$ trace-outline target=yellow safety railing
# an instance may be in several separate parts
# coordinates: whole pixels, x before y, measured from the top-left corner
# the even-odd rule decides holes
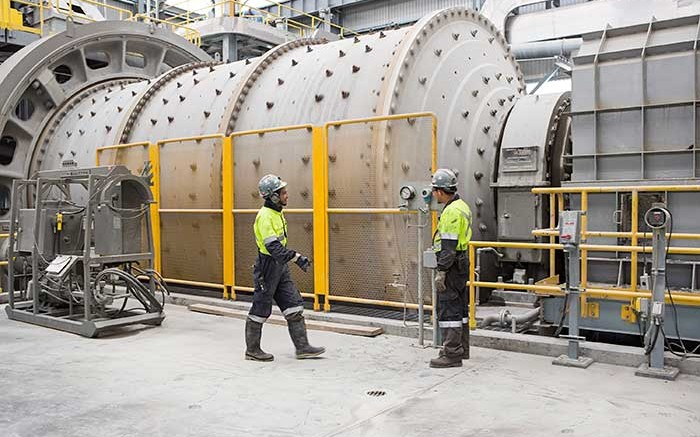
[[[76,18],[76,17],[84,20],[94,22],[96,20],[83,13],[77,12],[74,9],[74,5],[73,0],[67,0],[67,8],[61,6],[60,0],[48,0],[51,9],[67,17]],[[107,10],[115,12],[118,14],[118,20],[129,20],[133,15],[132,11],[107,4],[105,1],[101,2],[93,0],[80,0],[81,3],[88,4],[101,8],[105,15]],[[41,0],[37,1],[41,4]]]
[[[311,27],[315,29],[318,23],[328,24],[329,26],[338,30],[341,37],[344,37],[348,35],[358,35],[358,33],[321,18],[313,15],[306,12],[290,6],[286,4],[272,1],[267,7],[275,7],[277,10],[277,16],[283,16],[283,11],[288,11],[297,16],[303,16],[310,19]]]
[[[638,220],[639,214],[639,193],[700,192],[700,185],[665,185],[649,186],[637,185],[635,186],[605,186],[538,188],[532,190],[534,194],[549,195],[550,201],[550,224],[548,229],[539,229],[531,231],[533,236],[542,237],[549,237],[549,242],[554,243],[558,234],[556,227],[556,219],[558,211],[564,210],[564,195],[575,195],[580,196],[580,208],[583,212],[581,227],[581,241],[585,242],[589,238],[621,238],[630,239],[630,246],[637,246],[640,239],[651,239],[653,234],[646,232],[640,232]],[[593,231],[588,229],[588,220],[587,216],[589,196],[593,194],[611,194],[630,193],[631,197],[630,220],[630,232]],[[630,255],[630,289],[638,291],[638,253],[633,251]],[[586,287],[588,283],[588,250],[581,249],[581,287]],[[666,234],[670,239],[681,240],[700,240],[700,234],[680,233]],[[554,250],[550,250],[550,278],[555,277],[554,266],[555,261]],[[586,295],[581,295],[581,312],[584,317]]]
[[[62,5],[60,0],[50,0],[46,2],[42,0],[0,0],[0,28],[30,32],[44,37],[45,22],[47,18],[47,10],[79,22],[83,21],[92,22],[98,21],[84,13],[77,11],[74,5],[79,5],[71,0]],[[185,24],[168,20],[164,20],[144,14],[135,14],[130,10],[107,4],[105,0],[100,1],[94,0],[80,0],[80,4],[87,4],[92,5],[101,10],[107,19],[107,11],[114,12],[117,20],[151,22],[177,33],[197,46],[201,46],[201,32]],[[30,27],[23,24],[21,12],[11,8],[11,2],[17,3],[35,8],[39,11],[38,27]]]
[[[167,20],[160,19],[144,14],[135,14],[127,20],[132,21],[138,21],[154,23],[163,27],[170,29],[173,33],[177,33],[187,40],[196,45],[201,47],[201,32],[189,26],[190,22],[187,21],[183,23],[179,22],[174,22],[169,19]]]
[[[319,25],[323,24],[337,30],[340,36],[357,35],[357,33],[332,22],[276,2],[271,2],[270,6],[277,6],[278,14],[246,4],[244,1],[234,0],[224,0],[213,4],[206,5],[196,9],[189,9],[164,21],[168,23],[176,22],[187,25],[200,21],[208,19],[207,13],[212,10],[217,11],[219,16],[235,16],[261,22],[263,24],[271,26],[281,22],[301,37],[310,37]],[[311,22],[305,23],[282,16],[282,10],[289,10],[297,15],[306,17]],[[186,0],[185,1],[169,5],[165,8],[178,6],[190,2]],[[254,11],[258,14],[243,14],[243,10]]]
[[[225,0],[195,9],[191,9],[166,19],[162,19],[144,14],[135,14],[130,10],[107,4],[105,0],[80,0],[80,4],[88,4],[97,7],[106,16],[108,11],[114,12],[117,20],[152,22],[176,32],[197,46],[201,46],[201,33],[190,24],[207,19],[209,15],[197,12],[218,11],[219,16],[235,16],[260,22],[270,26],[284,25],[286,29],[296,34],[300,37],[311,37],[320,25],[325,25],[337,30],[339,36],[358,35],[356,32],[327,20],[304,12],[280,3],[272,2],[270,6],[275,6],[278,10],[278,14],[251,6],[238,0]],[[68,0],[63,6],[59,0],[0,0],[0,28],[28,32],[43,36],[48,10],[74,20],[93,22],[97,20],[75,9],[73,0]],[[12,2],[36,8],[39,12],[37,27],[24,26],[22,12],[11,7]],[[281,12],[286,9],[298,16],[302,16],[308,19],[308,23],[284,17]],[[244,14],[240,12],[244,7],[248,10],[257,12],[257,14]],[[186,0],[177,4],[167,5],[164,10],[177,5],[190,2]]]
[[[39,12],[39,28],[36,28],[24,25],[23,16],[22,12],[13,8],[10,0],[0,0],[0,28],[31,33],[39,35],[43,35],[44,14],[45,5],[41,2],[35,3],[25,0],[13,0],[14,2],[19,4],[38,8]]]
[[[549,243],[470,242],[470,259],[474,259],[474,248],[483,247],[548,250],[550,255],[549,278],[538,283],[529,285],[479,281],[475,280],[473,264],[470,268],[470,295],[473,303],[475,287],[502,288],[533,291],[537,293],[556,294],[561,291],[561,285],[547,285],[558,280],[555,265],[555,252],[563,247],[555,242],[558,235],[557,222],[558,211],[564,211],[564,195],[580,195],[580,208],[583,212],[581,227],[581,240],[584,244],[580,245],[581,263],[580,288],[586,292],[581,295],[581,315],[585,317],[587,297],[596,297],[604,299],[629,299],[634,300],[649,296],[650,292],[638,288],[638,253],[652,253],[652,247],[639,246],[639,241],[652,238],[652,233],[640,231],[638,222],[639,210],[639,194],[650,192],[700,192],[700,185],[660,185],[658,186],[625,186],[536,188],[531,191],[535,194],[548,195],[550,206],[550,224],[548,229],[537,229],[532,231],[533,236],[549,238]],[[589,200],[589,195],[604,193],[630,193],[631,197],[630,219],[631,223],[630,232],[618,232],[589,230],[587,216]],[[611,287],[588,288],[588,254],[588,252],[618,252],[630,254],[630,288]],[[590,238],[624,238],[630,240],[630,245],[590,245],[584,243]],[[700,295],[693,293],[673,292],[674,301],[691,305],[700,305]],[[700,255],[700,248],[688,247],[669,247],[668,254],[691,255]],[[672,240],[700,240],[700,234],[684,233],[670,233],[666,235]],[[470,325],[472,329],[476,326],[474,305],[470,309]]]
[[[40,0],[0,0],[0,28],[27,32],[43,36],[45,35],[45,22],[48,17],[48,11],[79,21],[82,20],[92,22],[97,20],[85,14],[75,10],[73,0],[67,0],[66,7],[61,5],[60,0],[50,0],[46,1]],[[81,4],[89,4],[101,9],[102,13],[106,15],[106,11],[112,11],[116,13],[118,20],[128,20],[133,17],[133,13],[129,10],[107,4],[106,1],[85,0],[81,0]],[[11,7],[11,3],[16,3],[34,8],[36,8],[39,12],[37,27],[24,26],[22,12]]]
[[[329,128],[337,129],[343,126],[395,121],[403,120],[414,124],[416,119],[429,119],[431,123],[431,168],[433,173],[437,168],[437,137],[438,121],[436,115],[430,112],[423,112],[419,113],[403,114],[336,121],[327,122],[323,128],[324,141],[322,150],[318,152],[322,156],[323,167],[317,170],[322,173],[323,180],[321,197],[324,203],[323,207],[323,238],[319,235],[319,244],[325,244],[325,263],[323,267],[324,284],[321,293],[325,295],[324,311],[330,311],[332,301],[376,305],[400,308],[418,309],[418,305],[384,300],[358,298],[345,296],[331,295],[330,290],[329,258],[330,252],[330,240],[328,230],[329,217],[333,214],[405,214],[409,212],[395,208],[328,208],[328,202],[329,192],[328,188],[329,180],[328,158],[329,152]],[[433,213],[433,228],[436,223],[436,215]],[[432,305],[426,305],[424,309],[433,310]],[[315,177],[321,177],[320,173]]]
[[[469,283],[470,302],[476,302],[476,287],[530,291],[545,295],[564,295],[563,285],[559,284],[553,285],[547,284],[542,281],[536,284],[517,284],[502,282],[493,282],[476,280],[474,262],[470,263]],[[621,300],[647,298],[651,298],[651,291],[617,287],[587,287],[581,283],[580,287],[583,294],[589,297],[607,300]],[[469,245],[469,254],[470,260],[475,260],[476,248],[501,248],[543,250],[562,250],[564,245],[549,243],[525,243],[482,241],[471,241]],[[606,252],[624,252],[633,254],[646,253],[652,253],[652,246],[629,246],[580,244],[581,252],[585,251]],[[685,305],[700,306],[700,294],[676,291],[672,291],[673,301]],[[693,255],[700,255],[700,248],[678,247],[668,247],[668,254]],[[475,305],[471,304],[470,309],[470,329],[477,329]]]
[[[286,214],[311,214],[313,222],[313,293],[303,293],[304,297],[314,298],[314,310],[320,310],[323,296],[323,310],[330,311],[332,301],[398,308],[416,309],[418,305],[378,299],[368,299],[330,294],[330,255],[329,220],[332,215],[365,214],[401,214],[408,213],[395,208],[329,208],[329,131],[345,125],[357,125],[404,120],[429,119],[431,124],[431,165],[433,172],[437,167],[437,119],[434,114],[428,112],[328,122],[322,126],[305,125],[289,126],[236,132],[229,136],[215,134],[118,145],[97,148],[97,165],[104,162],[103,155],[110,151],[115,152],[111,164],[126,160],[120,153],[141,147],[152,165],[154,203],[151,207],[156,270],[162,271],[161,215],[197,213],[222,214],[222,234],[223,282],[217,283],[187,280],[180,278],[167,278],[167,282],[197,287],[222,289],[224,298],[236,298],[236,291],[253,292],[253,288],[237,285],[235,263],[235,234],[237,214],[255,214],[258,208],[237,208],[234,191],[236,184],[234,173],[236,151],[245,146],[245,138],[254,138],[276,133],[291,133],[297,131],[310,131],[312,178],[312,208],[285,209]],[[469,258],[475,260],[476,249],[486,247],[550,251],[550,277],[535,284],[515,284],[477,280],[474,262],[470,263],[469,288],[471,302],[476,302],[475,290],[480,287],[530,291],[543,295],[563,295],[563,287],[558,281],[554,263],[555,253],[564,247],[556,242],[556,224],[558,212],[564,210],[564,194],[581,194],[581,210],[588,211],[588,194],[603,193],[631,193],[631,232],[590,231],[584,214],[581,249],[582,259],[581,288],[585,298],[609,300],[632,300],[636,305],[640,298],[649,298],[652,292],[638,289],[636,261],[632,261],[632,280],[629,287],[589,286],[587,278],[587,256],[589,252],[629,253],[631,259],[637,260],[640,253],[652,253],[651,246],[640,246],[638,241],[650,238],[652,234],[638,231],[639,192],[700,192],[700,186],[631,186],[624,187],[535,188],[532,192],[550,196],[550,228],[532,231],[535,236],[550,238],[550,243],[526,243],[473,241],[469,243]],[[215,140],[221,144],[221,164],[222,208],[165,209],[161,205],[161,163],[160,150],[164,145],[205,140]],[[672,291],[674,302],[684,305],[700,306],[700,294]],[[588,237],[629,238],[631,245],[598,245],[585,243]],[[700,247],[671,247],[667,248],[669,254],[700,256]],[[700,240],[700,234],[672,233],[671,240]],[[476,329],[475,305],[470,305],[470,328]],[[436,223],[436,217],[433,213],[433,230]],[[424,309],[433,310],[432,305],[426,305]],[[131,163],[138,162],[132,155]]]
[[[437,118],[433,113],[426,112],[360,119],[335,121],[322,126],[300,125],[236,132],[229,136],[217,134],[168,139],[155,142],[140,142],[102,147],[97,148],[96,165],[119,164],[128,161],[135,165],[144,164],[140,157],[129,156],[127,151],[141,148],[151,165],[153,202],[151,209],[155,270],[162,271],[161,217],[165,214],[187,214],[196,213],[221,214],[222,222],[221,234],[223,267],[223,282],[219,283],[196,281],[179,278],[164,278],[169,283],[198,287],[221,289],[225,299],[236,297],[236,291],[252,292],[254,288],[237,285],[235,266],[235,215],[240,214],[256,214],[259,208],[236,208],[234,169],[236,151],[246,137],[262,136],[279,132],[310,131],[311,139],[310,143],[313,187],[311,208],[285,209],[286,214],[312,214],[313,225],[313,293],[302,293],[303,297],[313,298],[315,310],[321,310],[321,296],[324,296],[323,309],[329,311],[331,301],[376,305],[398,308],[417,308],[417,304],[408,304],[397,302],[329,295],[329,274],[328,217],[332,214],[398,214],[406,212],[393,208],[328,208],[328,129],[345,125],[406,120],[410,123],[420,118],[431,120],[431,166],[434,171],[437,166]],[[177,143],[200,142],[206,140],[215,140],[221,144],[221,164],[222,208],[163,208],[161,196],[162,187],[161,148],[166,145],[177,147]],[[111,160],[107,163],[104,156],[110,152],[114,153]],[[426,305],[424,309],[433,310],[432,305]],[[433,214],[433,228],[436,218]]]

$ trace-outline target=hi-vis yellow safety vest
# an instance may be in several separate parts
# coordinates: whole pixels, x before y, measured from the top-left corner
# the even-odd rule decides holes
[[[270,255],[265,245],[273,241],[278,240],[285,248],[287,244],[287,223],[283,213],[264,206],[259,211],[256,216],[254,227],[254,231],[257,245],[260,252],[266,255]]]
[[[469,206],[461,199],[457,199],[447,205],[440,216],[436,233],[434,239],[434,251],[438,253],[441,249],[441,242],[443,239],[450,240],[457,240],[456,251],[466,251],[472,235],[471,223],[472,221],[472,215]]]

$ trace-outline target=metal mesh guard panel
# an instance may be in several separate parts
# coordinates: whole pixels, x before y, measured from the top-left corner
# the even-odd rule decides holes
[[[399,203],[398,192],[402,183],[409,181],[429,181],[432,161],[432,122],[430,118],[415,118],[408,120],[384,121],[331,127],[328,134],[329,152],[329,208],[396,208]],[[419,263],[416,244],[416,228],[407,228],[407,223],[415,223],[416,218],[405,214],[331,214],[329,218],[329,270],[331,295],[401,302],[417,302],[417,271]],[[424,231],[424,249],[430,245],[430,225]],[[426,295],[430,295],[428,272],[424,271],[424,290]],[[394,286],[401,283],[407,288]]]

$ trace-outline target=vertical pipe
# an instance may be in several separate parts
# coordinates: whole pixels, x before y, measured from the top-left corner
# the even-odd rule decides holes
[[[235,281],[234,220],[233,210],[234,206],[234,186],[233,163],[233,137],[229,136],[222,139],[222,194],[223,252],[223,270],[224,286],[223,299],[229,299],[230,298],[235,299]]]
[[[664,307],[665,296],[666,290],[666,276],[665,272],[666,256],[666,246],[667,244],[665,235],[666,227],[655,228],[653,232],[652,271],[653,282],[652,299],[652,308],[655,303],[660,303],[662,309]],[[658,333],[652,350],[650,354],[650,362],[649,364],[651,368],[664,369],[664,333]],[[655,322],[657,330],[660,330],[663,322],[657,319]],[[662,313],[660,317],[663,317],[663,310]],[[650,340],[654,340],[653,336]]]
[[[438,121],[436,116],[432,114],[431,119],[432,124],[431,139],[431,161],[432,173],[435,173],[438,167],[438,158],[437,154],[438,144]],[[437,230],[438,220],[437,212],[433,210],[432,214],[431,227],[431,235],[434,235],[435,231]],[[435,302],[432,303],[435,305]]]
[[[640,137],[640,179],[646,179],[646,149],[645,145],[646,141],[646,114],[647,92],[647,72],[645,58],[646,60],[646,51],[650,40],[650,36],[652,32],[654,20],[649,22],[645,39],[640,56],[641,82],[641,89],[640,98],[641,96],[640,109],[641,128]]]
[[[579,288],[580,284],[579,257],[579,250],[578,245],[573,245],[569,247],[567,263],[569,264],[569,277],[567,281],[569,288],[570,297],[569,302],[569,314],[568,319],[569,330],[568,357],[573,360],[578,360],[579,356],[579,341],[577,337],[579,336]]]
[[[607,38],[607,28],[603,30],[598,48],[594,57],[593,66],[593,85],[594,89],[593,104],[593,140],[594,144],[593,159],[593,176],[596,181],[598,177],[598,109],[600,97],[599,92],[600,87],[599,56],[603,49]]]
[[[584,191],[581,194],[581,208],[582,212],[581,221],[581,239],[582,243],[586,243],[587,239],[587,223],[588,201],[588,192]],[[583,248],[580,252],[580,286],[584,289],[587,285],[587,250]],[[581,317],[587,317],[587,298],[585,293],[581,293]]]
[[[431,285],[432,319],[432,332],[433,336],[432,341],[433,347],[438,347],[440,342],[439,341],[440,337],[438,316],[437,309],[438,302],[437,301],[437,291],[435,285],[435,269],[431,269],[431,279],[430,281]]]
[[[698,105],[697,101],[698,97],[697,87],[698,79],[698,70],[697,66],[698,60],[698,40],[700,40],[700,18],[698,22],[695,39],[693,45],[693,144],[696,145],[693,149],[693,174],[696,178],[699,176],[697,167],[698,157],[697,147],[698,141],[698,110],[697,112]]]
[[[631,246],[637,246],[638,242],[638,220],[639,198],[637,189],[632,191],[631,224]],[[637,273],[638,265],[638,256],[637,252],[631,252],[630,281],[630,287],[633,291],[637,291],[638,283],[638,277]]]
[[[438,305],[437,298],[437,291],[434,284],[435,274],[435,269],[431,269],[431,292],[432,314],[433,346],[438,347],[440,338],[437,309]],[[433,174],[437,170],[438,166],[438,120],[436,116],[432,114],[431,119],[431,169]],[[437,228],[438,220],[436,211],[431,211],[431,235],[435,235]]]
[[[423,266],[421,261],[423,253],[423,226],[424,226],[422,217],[424,212],[419,211],[417,215],[417,273],[417,292],[418,304],[419,334],[418,341],[420,346],[424,346],[424,313],[423,280]]]

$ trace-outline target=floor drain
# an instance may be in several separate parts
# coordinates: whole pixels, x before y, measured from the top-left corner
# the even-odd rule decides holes
[[[367,392],[367,395],[374,397],[380,397],[386,395],[386,392],[384,391],[376,390],[372,390]]]

